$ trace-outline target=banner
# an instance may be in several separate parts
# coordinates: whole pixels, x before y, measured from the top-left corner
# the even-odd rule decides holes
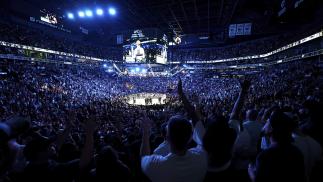
[[[239,24],[231,24],[229,27],[229,37],[232,38],[233,38],[238,35],[251,35],[251,33],[252,23],[243,23]]]
[[[236,35],[244,35],[244,24],[237,24]]]
[[[250,23],[245,23],[244,26],[244,35],[251,35],[251,28],[252,24]]]
[[[49,23],[45,21],[39,20],[33,17],[31,17],[28,19],[32,22],[33,22],[49,26],[50,27],[63,31],[69,33],[71,33],[71,30],[66,29],[61,26],[58,26],[54,24]]]
[[[88,35],[89,31],[86,29],[82,27],[80,27],[81,32]]]
[[[117,44],[123,44],[123,35],[117,35]]]
[[[236,36],[236,26],[238,25],[234,24],[231,24],[229,27],[229,37],[231,38]]]

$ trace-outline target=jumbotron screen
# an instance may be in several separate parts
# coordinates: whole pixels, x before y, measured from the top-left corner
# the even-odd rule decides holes
[[[123,45],[123,59],[126,63],[155,64],[166,64],[167,62],[167,39],[165,36],[160,39],[156,38],[152,38],[144,36],[141,30],[136,30],[132,35],[130,40],[128,44]]]
[[[40,20],[51,24],[58,24],[58,19],[56,15],[45,9],[41,9],[43,10],[40,10],[41,16],[40,15]]]

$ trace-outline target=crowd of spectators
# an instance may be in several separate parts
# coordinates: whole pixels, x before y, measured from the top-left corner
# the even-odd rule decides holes
[[[206,61],[233,58],[247,56],[251,56],[263,54],[268,53],[282,47],[306,37],[310,34],[300,34],[299,36],[291,34],[282,34],[280,35],[272,36],[254,40],[247,41],[235,44],[223,46],[216,47],[202,48],[188,48],[174,47],[169,49],[168,59],[174,62],[199,61]],[[285,51],[281,54],[276,54],[268,58],[274,60],[306,53],[313,51],[318,50],[322,48],[322,40],[318,39],[304,45],[297,46],[287,51]],[[242,60],[245,61],[253,61],[251,60]]]
[[[207,78],[200,74],[180,74],[176,77],[138,77],[112,76],[97,68],[76,66],[61,66],[52,64],[23,62],[1,59],[0,95],[0,181],[158,181],[313,181],[322,179],[322,175],[318,171],[322,170],[322,127],[320,111],[322,105],[319,72],[315,61],[301,61],[270,67],[260,73],[239,78]],[[126,103],[124,96],[142,92],[167,94],[168,99],[165,105],[145,106],[133,106]]]
[[[5,41],[11,43],[15,43],[59,51],[104,59],[116,61],[122,61],[122,47],[109,47],[92,43],[88,41],[75,41],[62,33],[62,37],[58,37],[40,29],[28,27],[25,25],[13,25],[9,23],[0,22],[0,41]],[[257,55],[272,51],[291,42],[290,40],[296,40],[295,37],[304,38],[305,36],[301,37],[295,36],[291,39],[291,34],[282,34],[268,37],[225,46],[205,48],[183,48],[179,46],[169,47],[168,52],[168,60],[175,62],[198,61],[203,61],[232,58],[236,57]],[[307,47],[296,50],[297,54],[299,52],[303,53],[311,49]],[[292,54],[296,53],[294,50]]]
[[[77,41],[69,39],[69,35],[66,35],[59,37],[47,33],[46,31],[34,28],[28,27],[25,25],[15,25],[7,23],[0,22],[0,41],[2,41],[36,47],[69,53],[77,54],[85,56],[89,56],[104,59],[113,60],[117,60],[119,61],[122,57],[122,51],[120,48],[103,46],[104,45],[94,45],[93,43],[85,41],[80,41],[82,40]]]
[[[226,46],[207,48],[175,48],[170,51],[169,59],[173,61],[178,61],[182,62],[183,60],[188,61],[201,61],[210,60],[225,59],[235,57],[247,56],[265,53],[278,47],[280,42],[281,36],[272,36],[274,37],[260,39]]]
[[[124,75],[108,74],[100,67],[53,64],[5,59],[0,59],[0,182],[41,181],[165,181],[169,182],[182,181],[240,181],[244,182],[283,181],[322,181],[322,126],[320,109],[322,108],[322,85],[316,60],[302,60],[266,67],[261,72],[236,78],[223,78],[208,76],[198,71],[194,73],[182,72],[172,77],[129,77]],[[55,37],[42,31],[22,26],[0,23],[0,41],[15,43],[119,61],[121,54],[119,49],[102,47]],[[218,59],[264,53],[275,48],[283,42],[284,37],[275,37],[218,48],[188,49],[172,49],[169,58],[173,61],[193,61]],[[167,95],[166,103],[161,105],[143,106],[130,105],[125,101],[128,94],[155,93]],[[302,54],[308,47],[298,50]]]

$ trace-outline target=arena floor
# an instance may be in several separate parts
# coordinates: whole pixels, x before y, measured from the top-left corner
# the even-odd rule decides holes
[[[140,93],[136,94],[133,94],[126,96],[126,102],[131,105],[164,105],[166,102],[167,97],[166,94],[156,93]]]

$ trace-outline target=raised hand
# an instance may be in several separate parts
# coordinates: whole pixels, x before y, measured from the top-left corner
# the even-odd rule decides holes
[[[255,173],[256,169],[254,168],[256,168],[254,164],[249,164],[248,171],[249,176],[252,182],[256,181],[255,180]]]
[[[95,115],[90,115],[90,117],[85,121],[83,125],[86,135],[85,143],[81,153],[80,162],[80,166],[81,170],[84,170],[90,163],[92,159],[94,151],[93,150],[94,143],[93,134],[94,132],[97,128],[98,124],[96,123],[96,119]]]
[[[74,110],[70,110],[68,113],[68,118],[66,122],[66,128],[69,129],[70,129],[76,125],[74,124],[76,121],[76,112]]]
[[[197,119],[201,121],[203,117],[202,112],[202,107],[199,105],[197,105],[195,111],[197,118]]]
[[[150,132],[152,125],[152,121],[147,117],[146,113],[143,113],[143,117],[140,120],[141,129],[143,133],[142,134],[142,141],[140,151],[140,156],[143,156],[150,155],[150,144],[149,142]]]
[[[178,93],[180,96],[183,95],[182,81],[181,78],[179,78],[177,87],[178,91]]]
[[[194,106],[191,105],[191,104],[185,95],[183,91],[182,81],[179,77],[178,86],[178,92],[179,98],[182,102],[186,111],[192,120],[194,127],[199,118],[196,113]]]
[[[240,120],[239,116],[240,116],[242,108],[249,90],[251,84],[249,80],[248,79],[244,79],[244,80],[239,81],[241,88],[241,90],[237,99],[235,102],[234,106],[231,112],[230,119],[231,120]],[[241,127],[242,129],[242,124]]]
[[[242,80],[244,81],[240,81],[240,85],[243,91],[246,91],[250,88],[251,84],[251,82],[247,79]]]
[[[96,117],[93,115],[91,115],[85,122],[83,125],[84,128],[86,133],[92,133],[97,129],[98,125],[98,123],[96,121]]]
[[[149,134],[152,127],[152,123],[153,124],[151,120],[148,118],[146,114],[144,114],[144,115],[140,120],[140,126],[142,130],[143,134]]]

